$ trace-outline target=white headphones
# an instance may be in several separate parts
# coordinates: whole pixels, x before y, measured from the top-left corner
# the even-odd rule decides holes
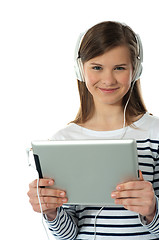
[[[77,41],[75,49],[74,58],[74,67],[77,79],[82,82],[85,82],[84,77],[83,64],[80,57],[79,56],[79,51],[81,44],[82,41],[87,31],[85,32],[80,34]],[[142,68],[143,56],[143,50],[142,43],[138,34],[135,34],[136,39],[137,43],[137,60],[135,68],[133,75],[132,82],[133,82],[139,79],[141,75],[143,67]],[[126,26],[125,24],[122,25]]]

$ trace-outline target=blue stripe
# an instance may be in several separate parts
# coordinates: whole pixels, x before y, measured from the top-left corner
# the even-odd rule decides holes
[[[137,147],[137,150],[151,150],[149,151],[157,153],[158,151],[158,149],[154,149],[149,147],[145,147],[141,148],[142,147]]]
[[[96,232],[96,235],[103,236],[124,236],[122,237],[131,236],[138,236],[143,235],[141,236],[145,235],[149,235],[151,233],[147,231],[145,231],[143,232],[128,233],[106,233]],[[94,232],[89,232],[83,231],[82,233],[81,231],[79,235],[94,235]]]
[[[134,216],[98,216],[98,219],[138,219],[138,216],[136,215],[132,215]],[[85,215],[87,216],[83,216],[78,219],[80,220],[89,218],[90,219],[94,219],[94,216],[90,215]]]
[[[85,208],[76,211],[77,214],[78,212],[78,214],[83,212],[84,211],[99,211],[101,209],[101,205],[100,207],[95,207],[97,206],[93,207],[95,206],[91,207],[87,206],[89,207],[83,207]],[[104,206],[103,211],[105,210],[109,211],[107,210],[111,211],[115,210],[118,211],[116,210],[122,211],[120,210],[127,211],[124,207],[120,206],[122,207],[111,207],[107,206],[109,207],[105,207]]]
[[[144,227],[140,224],[126,224],[122,225],[108,224],[96,224],[96,227],[105,228],[124,228],[139,227]],[[80,227],[78,228],[85,227],[94,227],[94,224],[83,224],[78,226]]]
[[[159,144],[159,140],[156,140],[147,139],[143,140],[138,140],[135,142],[140,143],[144,143],[148,142],[152,143]]]
[[[141,166],[145,166],[154,168],[156,167],[152,164],[146,163],[141,163],[139,162],[140,167]]]

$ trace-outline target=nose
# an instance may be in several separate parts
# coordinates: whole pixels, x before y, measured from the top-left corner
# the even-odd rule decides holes
[[[116,82],[117,82],[115,77],[112,71],[107,69],[107,70],[104,71],[101,77],[101,82],[107,86],[110,86],[116,84]]]

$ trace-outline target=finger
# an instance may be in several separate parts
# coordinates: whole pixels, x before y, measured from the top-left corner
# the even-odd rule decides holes
[[[46,196],[57,197],[61,197],[61,198],[66,196],[66,192],[62,190],[55,189],[43,188],[38,188],[39,196]],[[28,192],[28,196],[31,197],[37,196],[37,188],[33,188]]]
[[[142,190],[146,188],[148,189],[146,190],[150,189],[151,185],[150,187],[151,183],[150,182],[144,181],[129,181],[131,182],[122,183],[124,184],[117,185],[116,189],[119,191],[132,190],[136,189],[137,190]]]
[[[111,197],[114,198],[118,199],[119,198],[137,198],[146,197],[148,195],[147,192],[146,192],[142,190],[128,190],[126,191],[116,191],[112,192]]]
[[[52,179],[39,179],[38,187],[39,185],[39,187],[43,187],[50,186],[54,184],[54,180]],[[37,179],[35,180],[31,183],[30,182],[29,188],[36,188],[37,186],[37,182],[38,180]]]
[[[50,210],[54,210],[59,207],[63,205],[57,204],[41,204],[42,209],[43,213],[46,211]],[[32,206],[32,207],[35,212],[39,212],[40,213],[41,212],[40,205],[39,204],[35,204],[33,205]]]
[[[154,192],[153,191],[137,190],[128,190],[126,191],[113,191],[111,195],[111,197],[115,199],[126,198],[140,198],[142,202],[142,199],[147,200],[149,200],[150,198],[151,202],[154,196]]]
[[[123,206],[123,207],[128,210],[131,211],[138,213],[141,213],[139,214],[144,215],[143,212],[143,206],[136,206],[132,205],[134,206],[130,205],[132,206],[126,205]]]
[[[146,203],[143,201],[145,200],[141,201],[141,198],[127,198],[125,199],[115,199],[115,204],[117,204],[125,206],[142,206]]]
[[[139,176],[141,181],[145,181],[144,180],[141,170],[139,170]]]
[[[150,208],[149,207],[145,207],[141,205],[142,206],[135,205],[137,206],[133,205],[124,205],[123,207],[128,210],[133,211],[140,214],[140,215],[145,216],[149,216],[150,214]],[[154,214],[152,218],[152,220],[155,214],[155,211],[154,210]],[[151,210],[151,215],[152,213],[152,208]]]
[[[46,196],[57,197],[61,198],[66,196],[66,192],[62,190],[56,189],[43,188],[39,188],[39,195],[42,196]]]
[[[51,203],[51,200],[48,204],[48,202],[44,203],[41,203],[41,205],[43,213],[48,211],[49,210],[55,211],[58,207],[60,207],[69,200],[67,199],[64,200],[66,201],[62,201],[56,202],[55,200],[55,203]],[[36,202],[38,203],[31,203],[32,207],[35,212],[41,212],[40,203],[39,205],[38,198]],[[40,200],[43,201],[43,199]]]
[[[65,203],[69,200],[67,198],[63,198],[49,197],[40,197],[40,200],[41,204],[60,204],[60,205]],[[38,197],[35,197],[30,199],[30,203],[33,205],[35,204],[39,204],[39,200]]]

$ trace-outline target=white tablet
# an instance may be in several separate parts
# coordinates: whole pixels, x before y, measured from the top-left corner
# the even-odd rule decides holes
[[[53,178],[55,181],[54,188],[62,189],[66,191],[68,199],[68,204],[97,205],[113,205],[114,201],[111,197],[111,192],[115,189],[117,184],[129,180],[138,178],[138,165],[137,146],[135,140],[76,140],[72,141],[33,141],[32,146],[36,167],[40,178]]]

